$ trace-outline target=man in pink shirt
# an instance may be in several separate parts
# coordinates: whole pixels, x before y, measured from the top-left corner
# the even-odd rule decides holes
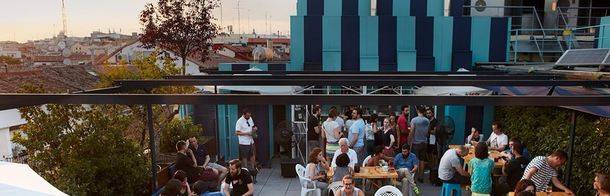
[[[402,111],[401,115],[398,117],[397,122],[399,129],[397,132],[398,133],[399,141],[398,146],[400,146],[407,143],[409,134],[410,133],[408,119],[409,111],[409,107],[410,106],[407,105],[403,106],[401,111]]]

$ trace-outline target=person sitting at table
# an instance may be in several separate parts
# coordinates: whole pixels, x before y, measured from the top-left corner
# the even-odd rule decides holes
[[[473,127],[471,129],[471,134],[467,137],[466,142],[466,144],[470,144],[476,146],[478,142],[483,142],[484,140],[481,134],[480,135],[480,131]]]
[[[456,149],[448,149],[443,155],[439,163],[438,176],[444,183],[455,184],[469,184],[468,172],[463,169],[462,161],[462,157],[464,157],[469,154],[469,149],[464,146],[460,146]]]
[[[190,189],[190,186],[188,182],[186,172],[185,172],[181,170],[177,170],[174,174],[172,179],[176,179],[180,181],[181,183],[181,187],[179,191],[181,195],[191,195],[192,193]]]
[[[358,161],[358,157],[356,151],[353,151],[355,150],[349,148],[348,138],[341,138],[339,141],[339,149],[335,151],[331,164],[332,167],[337,167],[336,160],[339,155],[344,153],[348,155],[349,159],[349,167],[354,167]]]
[[[332,183],[333,182],[341,181],[343,176],[348,175],[352,175],[354,172],[353,168],[349,166],[350,161],[349,156],[345,153],[343,153],[338,156],[337,157],[336,162],[337,166],[333,168],[333,173],[334,171]]]
[[[596,175],[594,179],[594,183],[593,186],[598,196],[610,196],[610,179],[608,175],[600,173],[596,173]]]
[[[494,168],[494,160],[489,159],[488,146],[484,143],[478,143],[475,148],[475,158],[471,159],[469,163],[468,163],[471,176],[471,187],[472,195],[490,195],[492,188],[492,172]]]
[[[515,158],[514,151],[513,153],[512,147],[513,145],[518,143],[521,147],[522,151],[521,156],[529,161],[530,160],[530,156],[525,145],[518,139],[516,138],[512,138],[509,142],[509,148],[505,151],[501,153],[501,156],[506,157],[510,160]]]
[[[539,192],[548,190],[546,189],[550,181],[552,181],[553,185],[569,194],[573,194],[573,192],[559,181],[558,177],[557,169],[565,164],[567,157],[567,153],[561,150],[557,150],[550,155],[546,157],[542,156],[535,157],[528,165],[525,170],[524,175],[521,179],[530,179],[534,182],[536,186],[536,190]]]
[[[503,133],[502,126],[499,122],[493,122],[492,125],[492,129],[493,131],[487,141],[489,145],[489,149],[499,151],[504,151],[508,144],[508,137],[507,135]]]
[[[528,192],[535,193],[536,191],[535,183],[531,180],[523,179],[518,182],[517,183],[514,190],[514,194],[516,195],[523,192]]]
[[[163,192],[159,195],[164,196],[189,196],[189,193],[183,191],[183,184],[180,180],[176,179],[170,179],[166,184],[163,189]]]
[[[505,177],[505,181],[509,190],[515,189],[517,183],[522,177],[526,167],[529,163],[529,160],[523,156],[522,157],[523,152],[523,148],[520,142],[515,142],[511,145],[511,150],[513,154],[513,159],[511,159],[504,164],[502,171]]]
[[[393,162],[398,174],[398,179],[401,179],[401,190],[404,195],[412,195],[413,191],[412,188],[414,187],[411,185],[415,184],[412,174],[416,174],[415,173],[418,169],[419,161],[415,154],[410,152],[410,145],[404,144],[402,147],[402,152],[396,155]]]
[[[365,195],[363,191],[356,187],[355,188],[355,184],[351,175],[346,175],[342,177],[342,180],[343,188],[339,189],[337,193],[337,196],[363,196]]]
[[[315,182],[315,187],[322,190],[323,193],[325,190],[328,186],[326,175],[324,172],[329,170],[329,166],[324,158],[324,151],[320,148],[313,148],[311,152],[308,157],[308,163],[306,166],[305,178],[310,179],[314,184]],[[308,185],[308,188],[313,188],[313,185]]]
[[[384,154],[383,153],[384,147],[382,146],[376,146],[373,152],[373,154],[368,160],[368,162],[364,165],[367,166],[380,166],[381,161],[384,160],[389,166],[389,164],[392,160],[392,158],[384,156],[386,155]]]

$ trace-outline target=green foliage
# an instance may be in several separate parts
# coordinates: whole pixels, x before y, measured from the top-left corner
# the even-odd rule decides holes
[[[0,63],[4,63],[10,65],[17,65],[22,63],[21,61],[15,58],[8,56],[6,56],[0,55]]]
[[[503,123],[504,129],[510,137],[516,137],[522,140],[526,143],[528,150],[532,156],[543,156],[548,154],[557,149],[568,150],[571,121],[571,111],[566,109],[553,107],[497,107],[496,114],[499,121]],[[605,118],[601,118],[578,112],[577,117],[575,144],[572,173],[572,184],[570,188],[578,195],[593,195],[592,182],[596,171],[608,172],[609,159],[610,155],[610,119]],[[568,168],[564,166],[563,173]]]
[[[188,138],[200,136],[202,131],[202,127],[198,125],[193,124],[192,120],[189,117],[184,119],[174,119],[168,123],[166,127],[162,130],[160,142],[160,151],[167,153],[172,153],[176,151],[175,146],[176,143],[181,140],[187,140]]]
[[[147,158],[143,153],[143,149],[134,142],[123,137],[123,132],[129,125],[130,117],[124,114],[121,108],[116,106],[101,105],[88,108],[78,105],[54,105],[50,104],[45,107],[28,107],[19,109],[27,123],[21,127],[26,136],[16,135],[12,140],[26,147],[29,155],[29,165],[46,180],[68,194],[79,195],[131,195],[138,194],[145,189],[148,176]]]

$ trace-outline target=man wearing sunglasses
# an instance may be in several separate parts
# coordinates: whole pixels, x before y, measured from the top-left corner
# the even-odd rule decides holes
[[[238,138],[239,148],[238,147],[239,153],[239,159],[244,163],[243,165],[247,167],[249,162],[251,168],[255,168],[254,162],[249,160],[253,157],[253,151],[252,147],[254,142],[252,135],[252,132],[257,130],[257,128],[254,124],[250,111],[245,108],[242,112],[242,116],[238,120],[235,127],[236,131],[235,132]]]

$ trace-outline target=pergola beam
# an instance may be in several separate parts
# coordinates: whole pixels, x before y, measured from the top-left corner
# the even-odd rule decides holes
[[[610,106],[610,95],[594,96],[506,96],[502,95],[494,96],[428,96],[406,95],[312,95],[270,95],[248,94],[188,94],[184,95],[166,94],[0,94],[0,106],[27,106],[45,104],[196,104],[200,103],[209,104],[234,104],[267,105],[271,104],[284,105],[317,104],[381,104],[387,104],[408,103],[414,105],[475,105],[520,106]]]

